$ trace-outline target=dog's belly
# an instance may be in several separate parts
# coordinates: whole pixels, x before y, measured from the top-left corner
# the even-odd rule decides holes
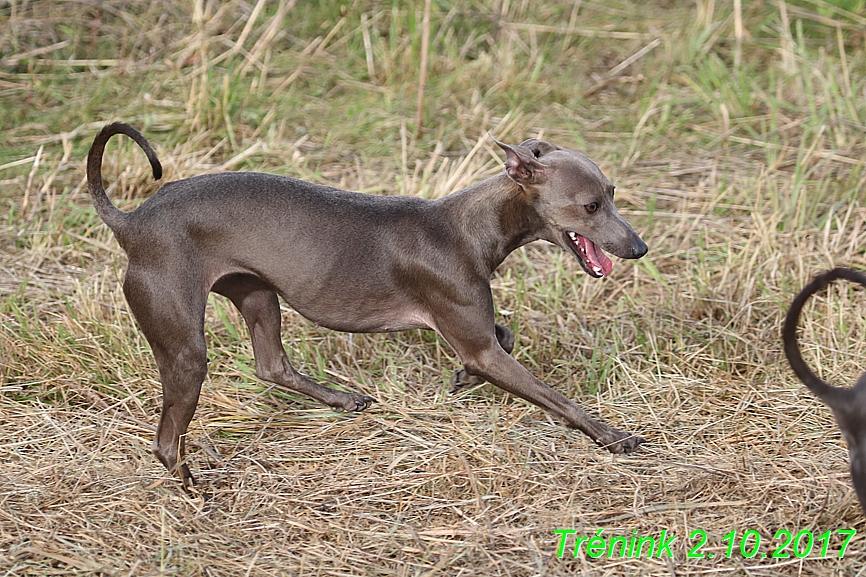
[[[434,320],[428,309],[405,291],[397,288],[398,284],[394,278],[386,276],[373,278],[371,274],[356,274],[360,271],[370,271],[373,267],[359,259],[352,261],[355,267],[349,269],[343,274],[323,274],[322,269],[336,268],[324,257],[317,260],[319,267],[313,267],[296,257],[288,275],[283,268],[276,267],[277,273],[269,275],[258,271],[275,270],[260,263],[228,264],[222,259],[206,267],[205,275],[210,279],[211,287],[218,279],[232,275],[247,275],[265,282],[277,293],[288,306],[316,325],[333,330],[356,333],[391,332],[415,329],[437,329]]]
[[[437,329],[430,314],[416,306],[404,304],[392,304],[388,307],[386,302],[367,303],[366,307],[361,303],[342,303],[338,305],[325,302],[307,303],[299,303],[284,299],[298,313],[318,326],[339,331],[357,333],[391,332],[415,329]]]

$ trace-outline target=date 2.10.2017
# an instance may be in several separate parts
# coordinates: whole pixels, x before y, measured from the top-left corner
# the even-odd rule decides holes
[[[775,534],[769,549],[762,549],[762,536],[757,530],[749,529],[740,534],[735,529],[722,536],[721,542],[725,547],[723,552],[719,555],[728,558],[738,554],[744,558],[771,558],[778,559],[815,557],[826,558],[834,531],[828,530],[815,536],[811,530],[805,529],[796,533],[780,528]],[[691,545],[687,552],[687,558],[714,558],[716,554],[702,550],[710,540],[705,530],[697,529],[690,533]],[[840,529],[834,532],[843,538],[837,556],[842,559],[849,543],[856,533],[855,529]]]

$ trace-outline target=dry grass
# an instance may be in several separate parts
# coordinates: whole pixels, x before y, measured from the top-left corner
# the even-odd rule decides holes
[[[417,96],[425,3],[357,2],[330,7],[306,2],[111,2],[34,1],[0,4],[0,415],[0,575],[810,575],[866,576],[866,528],[847,474],[847,449],[828,411],[794,379],[781,353],[780,324],[790,299],[811,276],[833,265],[866,267],[866,146],[866,20],[862,2],[675,3],[497,2],[432,3],[424,99]],[[120,285],[126,258],[88,203],[82,161],[93,134],[110,119],[140,126],[160,152],[169,179],[229,168],[273,171],[367,192],[438,196],[501,170],[485,132],[513,142],[539,134],[595,158],[618,186],[619,205],[652,248],[641,262],[617,262],[613,276],[600,282],[586,278],[572,260],[546,245],[531,245],[509,257],[492,282],[501,316],[518,334],[517,359],[599,418],[650,440],[639,453],[613,457],[549,420],[542,411],[487,386],[448,396],[445,385],[458,360],[444,343],[428,332],[352,336],[316,329],[286,309],[284,341],[295,363],[311,376],[373,395],[380,401],[361,415],[336,414],[256,380],[246,330],[235,310],[218,298],[207,311],[212,368],[190,432],[192,466],[211,500],[187,498],[149,452],[159,407],[159,386],[152,358],[123,301]],[[850,384],[866,367],[866,295],[841,286],[810,303],[800,335],[808,357],[828,380]],[[674,535],[673,558],[557,557],[557,528],[589,536]],[[779,530],[834,533],[827,557],[751,558],[724,555],[726,533],[758,531],[769,554]],[[140,150],[113,141],[103,166],[112,199],[129,208],[155,190]],[[704,560],[686,556],[696,529],[707,532]],[[839,529],[859,529],[841,560]]]

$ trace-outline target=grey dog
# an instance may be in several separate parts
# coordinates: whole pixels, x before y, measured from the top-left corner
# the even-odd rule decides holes
[[[800,380],[833,411],[838,425],[846,439],[848,445],[851,475],[862,509],[866,514],[866,372],[862,375],[854,386],[850,388],[835,387],[820,379],[804,361],[799,348],[796,331],[800,315],[805,302],[814,294],[823,289],[836,279],[845,279],[866,286],[866,276],[859,272],[844,268],[835,268],[817,277],[802,290],[793,301],[784,323],[783,332],[784,350],[793,370]]]
[[[640,259],[648,247],[614,207],[614,187],[595,164],[585,156],[541,140],[528,140],[517,146],[496,142],[506,153],[504,172],[439,199],[371,195],[344,191],[283,176],[248,172],[210,174],[167,183],[131,213],[122,212],[111,203],[102,184],[101,165],[106,142],[115,134],[127,134],[145,151],[156,179],[161,178],[162,167],[147,140],[131,126],[117,123],[106,126],[95,139],[86,162],[90,195],[100,217],[110,227],[129,260],[123,288],[128,303],[155,356],[163,389],[163,407],[152,450],[169,471],[178,473],[185,489],[195,484],[184,458],[184,437],[195,410],[207,368],[204,320],[208,292],[224,295],[240,310],[251,335],[257,375],[341,410],[365,410],[375,399],[317,384],[292,368],[281,342],[278,294],[295,311],[320,326],[346,332],[385,332],[421,328],[436,330],[453,348],[464,363],[451,380],[455,387],[489,382],[540,407],[571,428],[577,428],[613,453],[633,452],[644,440],[590,418],[578,405],[540,381],[509,355],[515,341],[510,330],[495,323],[490,277],[513,249],[542,238],[572,254],[591,277],[607,276],[613,267],[604,250],[624,259]]]

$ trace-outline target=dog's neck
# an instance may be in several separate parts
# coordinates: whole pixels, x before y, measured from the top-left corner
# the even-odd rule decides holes
[[[490,275],[500,265],[509,254],[517,248],[542,237],[544,224],[534,205],[534,198],[503,172],[444,197],[440,201],[456,226],[465,232],[464,238],[471,239]]]

